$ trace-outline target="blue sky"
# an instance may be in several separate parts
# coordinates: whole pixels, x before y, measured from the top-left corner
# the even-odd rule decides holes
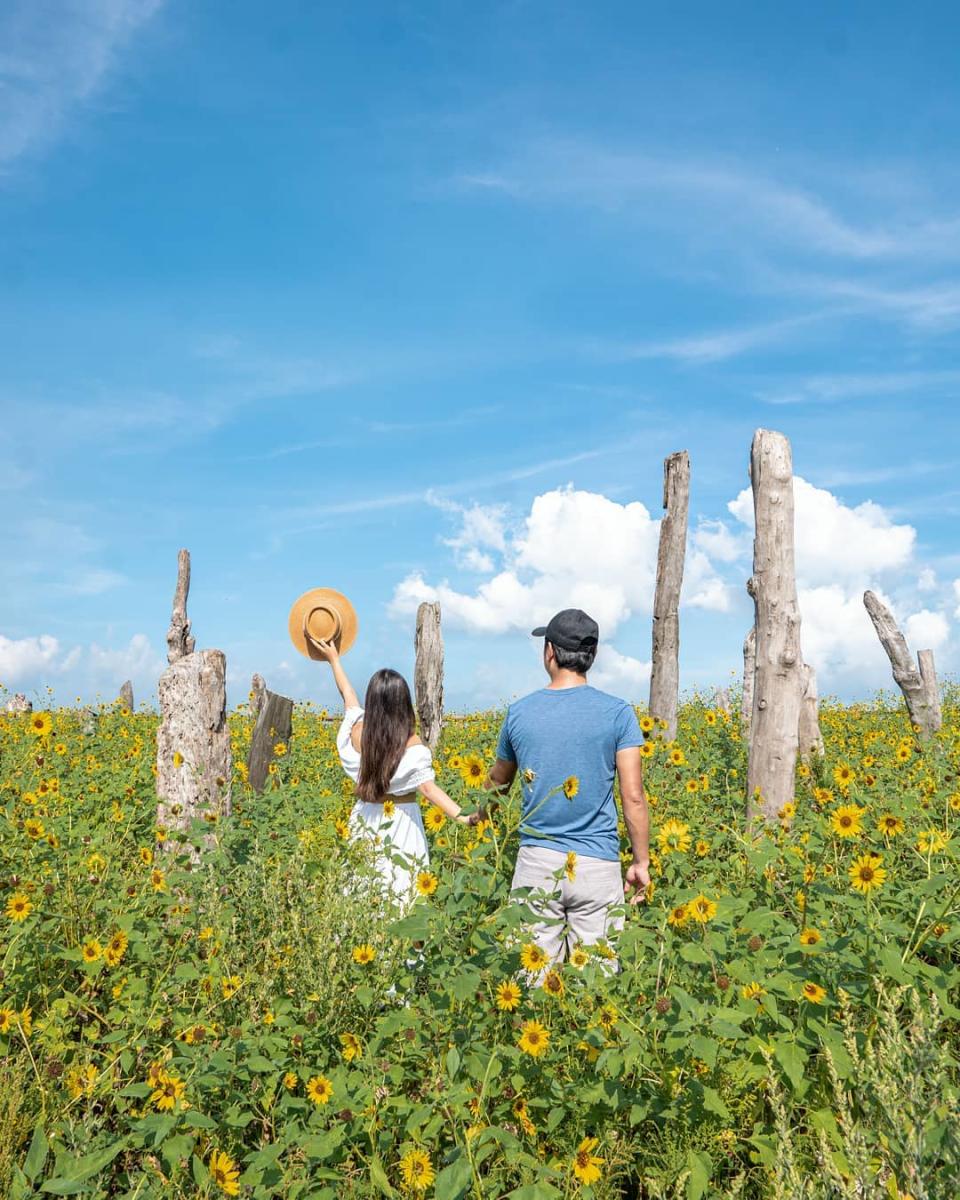
[[[52,687],[61,701],[111,695],[128,674],[146,700],[162,665],[178,547],[193,552],[190,610],[199,644],[227,651],[232,701],[244,697],[252,670],[293,696],[331,702],[330,680],[289,646],[285,614],[299,591],[329,583],[355,598],[362,635],[349,661],[360,681],[387,662],[409,672],[416,601],[439,594],[444,610],[450,704],[461,709],[495,704],[540,683],[536,650],[522,630],[570,601],[596,610],[609,646],[596,679],[638,701],[644,696],[663,456],[685,447],[693,460],[690,559],[682,618],[682,686],[706,688],[731,681],[750,619],[747,459],[755,427],[780,428],[792,441],[798,484],[798,553],[805,650],[827,691],[859,696],[890,679],[859,597],[871,585],[890,599],[915,649],[931,644],[946,675],[957,668],[960,276],[958,12],[945,5],[643,6],[628,4],[188,4],[181,0],[11,0],[0,19],[0,547],[6,584],[0,596],[0,680],[14,691]]]

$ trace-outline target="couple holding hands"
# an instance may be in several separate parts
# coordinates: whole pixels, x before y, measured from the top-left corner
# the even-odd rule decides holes
[[[530,933],[551,961],[559,961],[577,947],[610,939],[621,926],[625,894],[632,904],[644,900],[649,879],[648,816],[639,749],[644,740],[632,705],[592,687],[587,678],[596,656],[600,634],[596,622],[580,609],[566,609],[531,634],[543,640],[543,662],[549,684],[510,704],[499,734],[496,761],[484,782],[487,789],[506,795],[519,773],[522,792],[520,842],[511,889],[531,889],[527,902],[541,920]],[[475,825],[480,815],[466,816],[436,781],[430,749],[419,740],[410,689],[402,675],[386,667],[370,678],[362,707],[340,659],[356,638],[357,620],[349,600],[331,589],[314,589],[298,599],[290,613],[290,634],[297,648],[309,658],[328,662],[346,710],[336,738],[342,769],[355,782],[356,801],[349,823],[352,837],[386,836],[412,870],[380,852],[376,863],[386,885],[401,902],[412,894],[414,873],[429,866],[429,855],[418,795],[455,820]],[[622,878],[614,779],[618,779],[623,815],[633,858]]]

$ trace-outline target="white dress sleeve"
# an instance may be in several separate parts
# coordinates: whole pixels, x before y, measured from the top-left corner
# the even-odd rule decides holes
[[[406,750],[390,783],[390,794],[401,795],[414,791],[425,783],[435,780],[431,750],[426,745],[415,745]]]
[[[351,734],[355,724],[364,716],[364,708],[355,705],[346,710],[337,734],[337,748],[343,770],[355,783],[359,779],[360,755],[351,742]]]

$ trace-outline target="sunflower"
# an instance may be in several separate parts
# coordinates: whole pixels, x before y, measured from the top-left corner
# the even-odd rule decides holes
[[[81,950],[83,961],[89,964],[97,961],[101,956],[103,951],[99,941],[92,939],[85,942]]]
[[[848,789],[856,781],[856,772],[849,766],[845,764],[838,764],[833,771],[833,778],[836,784],[844,791]]]
[[[242,985],[242,978],[238,975],[231,975],[221,979],[221,986],[222,994],[224,999],[230,999],[235,995]]]
[[[885,813],[878,819],[877,826],[878,831],[886,838],[898,836],[904,832],[905,828],[904,822],[892,813]]]
[[[48,712],[38,712],[31,715],[29,725],[30,731],[37,737],[44,737],[48,735],[52,728],[52,718]]]
[[[918,833],[917,850],[922,854],[938,853],[945,849],[949,840],[949,834],[936,828],[931,828]]]
[[[420,871],[416,878],[416,889],[419,894],[423,896],[431,896],[436,892],[438,885],[438,879],[436,875],[426,871]]]
[[[501,1011],[510,1012],[514,1011],[518,1006],[522,997],[521,989],[517,983],[511,980],[505,980],[498,985],[496,991],[496,1005]]]
[[[814,798],[818,806],[822,807],[833,800],[833,793],[829,789],[818,787],[814,789]]]
[[[746,1000],[753,1000],[759,1004],[762,1004],[762,997],[766,994],[765,990],[759,982],[752,982],[741,988],[741,995]]]
[[[24,821],[24,833],[32,840],[37,840],[45,835],[45,828],[42,822],[37,819],[31,818]]]
[[[482,759],[477,754],[471,754],[465,757],[459,770],[465,783],[471,787],[480,787],[486,777],[486,767]]]
[[[289,1091],[295,1091],[299,1082],[298,1077],[294,1071],[287,1071],[283,1077],[283,1086]]]
[[[578,947],[571,952],[569,959],[570,965],[580,971],[589,961],[589,956],[582,948]]]
[[[849,875],[853,889],[865,895],[882,886],[886,878],[886,870],[881,865],[881,859],[879,855],[873,854],[866,854],[857,858],[849,868]]]
[[[564,873],[568,881],[574,882],[576,877],[576,872],[577,854],[573,851],[567,851],[564,867]]]
[[[186,1085],[179,1077],[162,1069],[157,1075],[155,1083],[155,1089],[150,1097],[150,1101],[161,1111],[171,1111],[182,1104],[182,1099],[186,1089]]]
[[[688,913],[691,919],[701,924],[707,923],[714,918],[717,912],[717,903],[700,894],[687,904]]]
[[[542,1024],[535,1020],[527,1020],[522,1026],[520,1035],[517,1044],[522,1051],[534,1057],[538,1057],[546,1050],[549,1040],[550,1034]]]
[[[833,813],[831,817],[832,828],[839,837],[852,839],[861,835],[861,823],[865,810],[853,804],[839,806]]]
[[[7,1035],[16,1024],[17,1014],[15,1010],[8,1007],[0,1007],[0,1035]]]
[[[668,915],[667,920],[669,925],[679,928],[683,928],[689,919],[688,907],[686,903],[681,903],[673,908]]]
[[[76,1067],[67,1072],[65,1083],[72,1099],[78,1099],[84,1095],[91,1094],[99,1076],[95,1067],[91,1063],[81,1067]]]
[[[12,921],[18,923],[26,920],[33,908],[32,904],[28,896],[21,892],[17,892],[7,899],[5,911],[7,918]]]
[[[442,829],[446,821],[446,815],[435,805],[431,805],[424,816],[424,823],[427,829],[434,833]]]
[[[338,1036],[341,1043],[341,1053],[343,1058],[349,1062],[361,1056],[362,1052],[362,1045],[358,1037],[352,1033],[342,1033]]]
[[[422,1150],[412,1149],[400,1159],[400,1169],[405,1184],[408,1189],[419,1192],[424,1192],[429,1188],[435,1177],[435,1172],[428,1154]]]
[[[147,847],[140,847],[138,852],[140,859],[143,864],[148,866],[152,865],[154,856],[151,848]]]
[[[644,734],[649,734],[654,728],[655,723],[653,718],[648,715],[644,715],[639,720],[640,728]]]
[[[799,939],[802,945],[807,946],[818,944],[821,940],[821,934],[815,929],[811,927],[806,927],[799,933]]]
[[[151,870],[151,882],[154,892],[162,892],[166,890],[166,883],[165,876],[162,870],[155,868]]]
[[[684,752],[678,746],[669,753],[669,760],[673,766],[682,766],[686,762]]]
[[[689,850],[691,843],[691,839],[688,825],[670,817],[663,824],[657,834],[657,841],[661,853],[665,855],[675,852],[681,853]]]
[[[802,987],[802,994],[803,998],[810,1002],[818,1005],[823,1003],[826,997],[826,990],[821,986],[810,981],[805,981]]]
[[[560,974],[557,970],[553,969],[546,973],[541,985],[543,990],[554,997],[559,998],[563,996],[565,991],[565,986],[562,978]]]
[[[382,802],[382,808],[383,816],[388,819],[394,818],[395,810],[395,801],[388,798]]]
[[[650,758],[654,756],[655,750],[652,742],[646,741],[639,748],[639,752],[643,758]]]
[[[565,796],[569,799],[575,798],[579,791],[580,784],[577,776],[569,776],[564,781],[562,787]]]
[[[529,943],[524,945],[521,951],[521,962],[524,968],[529,971],[538,971],[548,964],[549,958],[547,954],[540,946],[535,943]]]
[[[372,945],[368,944],[360,944],[352,950],[352,955],[353,961],[359,965],[368,965],[373,961],[376,955],[376,951]]]
[[[347,839],[349,835],[349,825],[347,820],[343,818],[337,818],[334,822],[334,826],[337,836],[343,840]]]
[[[781,808],[778,813],[778,816],[781,821],[791,821],[794,817],[796,813],[796,805],[792,802],[786,802]]]
[[[705,722],[709,726],[715,726],[717,719],[716,713],[712,710],[707,710],[704,715]]]
[[[574,1175],[583,1186],[590,1186],[601,1178],[603,1161],[593,1153],[598,1144],[598,1139],[594,1137],[585,1137],[579,1145],[572,1161],[571,1167]]]
[[[118,965],[122,960],[126,952],[128,944],[128,937],[123,931],[119,930],[113,934],[103,952],[103,957],[108,966],[112,968]]]
[[[306,1091],[310,1100],[318,1107],[325,1105],[330,1101],[334,1090],[331,1082],[325,1075],[318,1075],[311,1078],[307,1084]]]
[[[691,778],[685,784],[686,791],[691,794],[699,792],[699,783],[697,779]]]
[[[597,1020],[602,1029],[608,1034],[613,1030],[616,1025],[618,1018],[618,1014],[616,1009],[612,1004],[608,1002],[601,1007]]]
[[[908,745],[902,744],[898,748],[895,755],[898,762],[907,762],[911,757],[912,751]]]
[[[226,1194],[232,1196],[239,1196],[239,1169],[231,1158],[224,1152],[214,1148],[208,1161],[208,1167],[211,1177],[218,1187]]]

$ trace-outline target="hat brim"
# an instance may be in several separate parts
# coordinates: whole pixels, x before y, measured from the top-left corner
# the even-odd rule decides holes
[[[545,635],[547,631],[546,627],[540,627],[531,631],[531,636],[540,637]]]
[[[313,660],[322,659],[321,653],[305,634],[304,620],[314,608],[327,608],[336,612],[340,619],[340,632],[334,643],[341,655],[346,653],[356,640],[358,625],[356,611],[347,597],[334,589],[321,587],[312,589],[301,595],[291,607],[288,624],[291,641],[301,654]]]

